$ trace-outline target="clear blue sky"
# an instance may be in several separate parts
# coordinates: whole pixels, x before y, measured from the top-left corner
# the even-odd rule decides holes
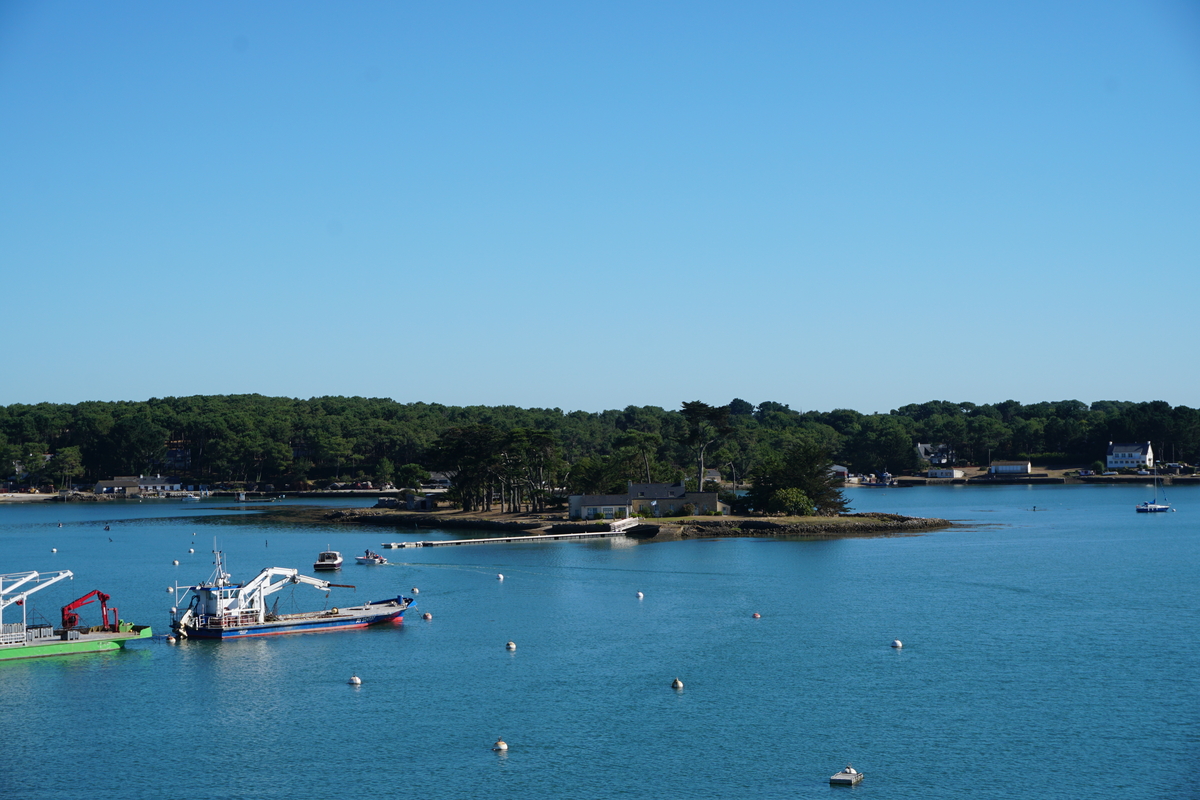
[[[309,3],[0,2],[0,276],[5,342],[0,365],[0,404],[133,399],[189,394],[362,395],[409,401],[586,409],[770,399],[800,409],[881,411],[921,400],[1153,400],[1200,406],[1200,377],[1192,361],[1200,285],[1200,3],[1146,2]]]

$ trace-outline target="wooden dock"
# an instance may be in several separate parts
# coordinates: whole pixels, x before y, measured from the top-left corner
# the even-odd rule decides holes
[[[597,531],[593,532],[525,535],[454,540],[428,540],[401,542],[385,542],[381,544],[385,548],[429,547],[483,544],[516,543],[563,540],[570,540],[608,538],[625,535],[624,531]]]

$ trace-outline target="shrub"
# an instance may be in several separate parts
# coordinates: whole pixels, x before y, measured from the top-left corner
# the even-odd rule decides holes
[[[779,488],[771,496],[768,503],[768,511],[794,516],[808,516],[814,514],[815,508],[807,495],[801,490],[797,488]]]

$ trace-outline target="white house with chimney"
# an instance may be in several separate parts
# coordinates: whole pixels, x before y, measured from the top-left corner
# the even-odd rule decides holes
[[[1152,447],[1149,441],[1141,443],[1114,443],[1110,441],[1107,448],[1106,469],[1139,468],[1152,468],[1155,463]]]

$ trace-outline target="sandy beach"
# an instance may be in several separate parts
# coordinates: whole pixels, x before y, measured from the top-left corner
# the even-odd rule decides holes
[[[0,493],[0,503],[7,502],[18,502],[47,501],[57,496],[53,494],[8,493]]]

